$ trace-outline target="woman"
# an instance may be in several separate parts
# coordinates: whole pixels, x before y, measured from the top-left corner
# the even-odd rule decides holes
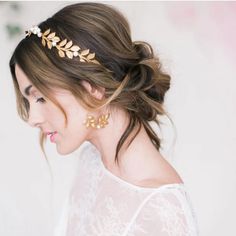
[[[149,123],[153,121],[159,126],[159,116],[167,114],[163,107],[164,97],[170,86],[170,76],[162,71],[158,58],[154,56],[151,46],[144,42],[132,42],[128,23],[118,11],[106,5],[97,3],[81,3],[67,6],[45,21],[27,31],[26,36],[17,46],[10,61],[10,66],[17,98],[19,116],[33,127],[39,128],[41,132],[41,145],[47,136],[56,146],[58,153],[62,155],[71,153],[79,148],[84,142],[89,141],[82,148],[79,159],[78,173],[70,193],[63,220],[65,227],[60,225],[56,234],[71,236],[78,235],[140,236],[197,235],[195,220],[188,196],[183,181],[175,170],[160,153],[161,141]]]

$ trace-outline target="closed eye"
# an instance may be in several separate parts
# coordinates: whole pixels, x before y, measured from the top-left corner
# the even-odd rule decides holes
[[[42,97],[41,97],[37,99],[36,102],[36,103],[40,102],[38,103],[45,103],[47,101]]]

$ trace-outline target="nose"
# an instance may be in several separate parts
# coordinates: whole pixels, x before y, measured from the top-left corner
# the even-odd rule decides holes
[[[43,117],[41,113],[35,109],[33,109],[31,108],[29,112],[29,115],[27,123],[32,127],[36,127],[39,128],[44,121]]]

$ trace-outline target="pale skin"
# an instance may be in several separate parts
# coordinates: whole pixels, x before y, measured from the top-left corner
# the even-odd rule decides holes
[[[162,185],[176,183],[183,183],[182,179],[176,171],[153,145],[148,136],[143,126],[139,133],[128,148],[124,147],[121,150],[119,156],[119,166],[114,160],[116,146],[128,123],[128,118],[125,112],[120,109],[114,109],[110,110],[108,107],[96,112],[90,112],[80,105],[73,95],[69,91],[61,90],[56,90],[54,95],[65,111],[68,119],[68,125],[66,128],[64,116],[57,106],[48,100],[44,99],[41,93],[33,86],[19,66],[17,64],[15,70],[17,80],[21,93],[30,102],[30,108],[28,124],[34,127],[41,129],[44,133],[57,131],[55,138],[55,143],[58,153],[62,155],[70,154],[78,148],[84,141],[88,141],[95,145],[101,154],[102,161],[107,170],[118,177],[132,184],[143,187],[159,187]],[[84,122],[88,114],[98,117],[101,113],[105,113],[110,112],[109,124],[103,129],[86,128]],[[84,82],[84,87],[89,91],[91,95],[101,100],[103,95],[102,90],[93,89],[89,84]],[[25,94],[27,86],[29,94]]]

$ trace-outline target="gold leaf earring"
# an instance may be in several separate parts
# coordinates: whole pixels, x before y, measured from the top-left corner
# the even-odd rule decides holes
[[[94,116],[90,115],[87,116],[87,118],[84,123],[87,128],[91,127],[92,128],[98,129],[103,128],[108,124],[108,120],[110,116],[110,113],[107,113],[109,114],[99,116],[97,120],[97,122]]]

